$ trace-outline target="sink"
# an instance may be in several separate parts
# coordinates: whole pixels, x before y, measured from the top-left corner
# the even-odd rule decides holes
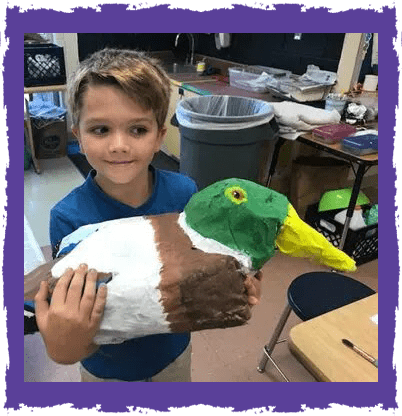
[[[178,74],[183,73],[196,73],[196,67],[197,66],[193,65],[178,63],[170,63],[163,66],[168,73]]]
[[[175,62],[170,60],[164,62],[162,64],[170,79],[179,83],[199,83],[212,82],[217,80],[212,76],[200,76],[196,69],[196,65],[185,64],[182,62]]]

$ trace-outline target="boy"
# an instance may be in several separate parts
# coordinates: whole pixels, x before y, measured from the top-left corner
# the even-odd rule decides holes
[[[170,97],[170,81],[156,61],[139,52],[128,50],[105,49],[94,54],[81,64],[69,86],[69,104],[73,122],[73,132],[79,141],[81,150],[93,168],[83,185],[75,189],[51,209],[50,234],[53,253],[57,253],[57,246],[64,237],[83,225],[120,218],[182,211],[196,189],[195,183],[189,178],[176,173],[154,169],[150,164],[155,153],[159,150],[166,133],[165,121]],[[99,326],[107,296],[106,286],[95,289],[96,271],[89,270],[83,264],[79,269],[66,271],[57,284],[50,306],[46,301],[47,285],[43,284],[35,299],[38,326],[44,339],[49,356],[60,363],[73,363],[81,360],[81,381],[191,381],[191,354],[190,335],[186,333],[155,335],[129,340],[121,344],[97,346],[93,343],[93,338]],[[257,280],[246,282],[250,303],[256,303],[258,299]]]

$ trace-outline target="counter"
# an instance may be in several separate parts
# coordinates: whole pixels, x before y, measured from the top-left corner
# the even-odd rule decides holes
[[[234,67],[246,67],[247,65],[221,59],[198,54],[195,54],[194,59],[195,63],[201,60],[205,62],[206,67],[210,66],[219,70],[219,75],[199,75],[196,71],[194,65],[194,71],[189,71],[189,65],[183,65],[179,64],[177,72],[172,72],[173,68],[172,60],[174,59],[173,55],[166,52],[160,52],[155,55],[162,61],[173,84],[181,86],[185,89],[203,95],[209,93],[213,95],[229,95],[246,97],[260,99],[270,102],[277,102],[283,100],[273,96],[269,93],[256,93],[242,89],[237,88],[230,86],[228,77],[229,73],[229,68]]]
[[[227,77],[223,77],[218,75],[206,76],[195,74],[184,73],[182,74],[168,74],[174,85],[180,86],[187,90],[203,95],[208,93],[211,95],[228,95],[259,99],[269,102],[279,102],[283,100],[268,93],[257,93],[243,89],[241,89],[230,86]]]

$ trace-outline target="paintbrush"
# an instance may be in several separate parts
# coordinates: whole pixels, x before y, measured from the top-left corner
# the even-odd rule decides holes
[[[350,341],[346,339],[342,339],[342,343],[353,350],[368,361],[378,368],[378,359],[375,358],[360,348],[355,345]]]

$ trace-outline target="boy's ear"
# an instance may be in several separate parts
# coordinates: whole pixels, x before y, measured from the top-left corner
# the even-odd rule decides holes
[[[77,138],[79,145],[81,154],[82,152],[83,154],[82,147],[81,138],[79,132],[79,128],[78,128],[74,126],[72,126],[72,130],[71,130],[73,135]]]
[[[158,147],[160,148],[165,138],[166,138],[167,130],[166,126],[163,126],[163,127],[159,129],[158,138]]]
[[[76,126],[72,126],[72,129],[71,130],[73,135],[79,140],[80,140],[79,134],[79,130]]]
[[[167,127],[164,125],[160,130],[161,140],[164,140],[166,136],[167,132]]]

